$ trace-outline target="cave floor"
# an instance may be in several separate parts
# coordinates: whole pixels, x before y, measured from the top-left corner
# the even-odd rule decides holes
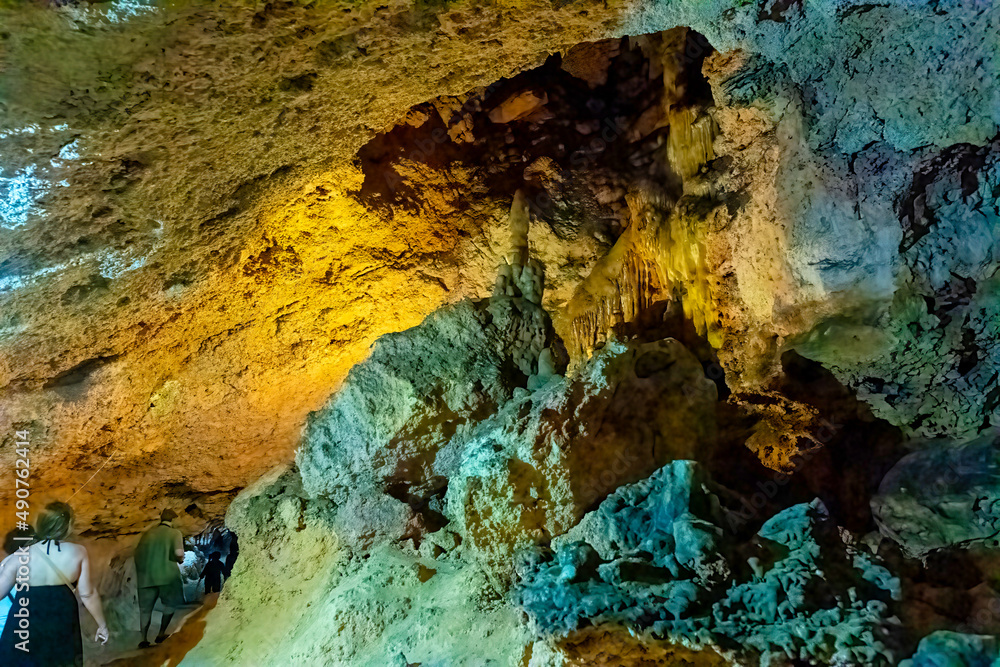
[[[180,664],[187,653],[202,639],[206,625],[206,615],[217,605],[219,593],[207,594],[200,605],[189,605],[177,612],[177,618],[171,624],[169,637],[161,644],[154,644],[148,649],[136,649],[140,639],[138,630],[115,634],[107,644],[87,656],[86,667],[173,667]],[[151,627],[158,627],[160,620],[160,611],[154,611]]]

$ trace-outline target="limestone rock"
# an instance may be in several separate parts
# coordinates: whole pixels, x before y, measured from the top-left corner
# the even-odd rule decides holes
[[[965,444],[942,442],[927,443],[926,448],[903,457],[886,475],[872,504],[873,514],[883,534],[898,543],[908,554],[921,558],[933,550],[951,547],[1000,546],[1000,442],[993,435]]]
[[[547,541],[569,529],[592,507],[620,486],[641,479],[673,458],[710,457],[714,443],[716,390],[693,355],[678,342],[670,339],[639,345],[610,344],[584,366],[566,376],[555,375],[529,395],[521,394],[464,434],[453,439],[446,448],[448,456],[462,461],[449,480],[446,499],[448,516],[474,547],[510,565],[516,548]]]
[[[548,101],[547,96],[544,92],[539,95],[532,91],[523,91],[503,101],[495,109],[490,112],[489,116],[492,121],[499,124],[507,123],[539,112]]]
[[[280,470],[239,496],[228,516],[245,543],[244,561],[191,663],[541,664],[547,655],[571,662],[688,659],[681,649],[634,637],[620,624],[533,646],[509,595],[516,550],[555,542],[558,568],[589,575],[540,604],[570,603],[585,585],[602,586],[598,599],[579,598],[614,618],[621,599],[637,600],[672,637],[690,638],[686,622],[703,618],[706,647],[733,641],[748,653],[799,652],[795,659],[876,661],[887,612],[875,602],[894,592],[886,574],[836,539],[817,505],[795,505],[764,526],[756,546],[730,540],[715,511],[663,509],[673,547],[624,551],[616,526],[660,516],[656,498],[621,489],[680,457],[696,458],[711,447],[715,396],[692,356],[665,338],[699,342],[698,360],[719,360],[725,407],[759,420],[733,436],[774,470],[841,440],[823,437],[823,413],[812,401],[789,395],[782,359],[790,350],[824,365],[880,418],[912,437],[947,440],[949,448],[916,453],[888,477],[874,510],[887,535],[932,563],[935,550],[972,544],[994,549],[996,460],[979,438],[1000,421],[1000,49],[1000,8],[993,3],[757,0],[576,2],[206,2],[0,0],[0,420],[0,464],[12,470],[14,431],[30,431],[33,487],[77,505],[81,533],[106,572],[117,623],[130,614],[126,545],[161,507],[173,506],[190,534],[219,518],[238,492],[299,448],[297,470]],[[485,299],[511,236],[505,222],[512,195],[517,205],[516,253],[490,302]],[[968,615],[962,594],[920,590],[950,616]],[[666,603],[650,592],[650,562],[674,576]],[[960,653],[968,639],[934,636],[924,654]],[[832,463],[818,473],[825,485],[861,477]],[[641,506],[597,511],[610,493]],[[828,605],[809,613],[779,590]],[[566,341],[578,376],[570,374],[553,329]],[[585,516],[574,548],[558,538]],[[465,640],[453,618],[462,618],[483,640]],[[960,473],[934,484],[949,464]]]
[[[324,409],[310,416],[297,457],[305,489],[313,496],[329,498],[342,507],[344,525],[357,524],[349,533],[360,536],[400,535],[411,513],[407,504],[425,505],[431,498],[443,494],[448,478],[456,472],[461,460],[442,449],[457,435],[470,429],[475,421],[500,409],[538,370],[538,357],[554,340],[547,315],[539,306],[522,298],[495,297],[479,302],[465,301],[433,314],[418,327],[379,339],[366,361],[352,369],[343,388]]]
[[[463,557],[461,539],[444,529],[427,538],[419,551],[410,543],[398,545],[383,544],[358,552],[335,532],[338,520],[329,501],[307,497],[295,471],[285,468],[277,469],[241,494],[231,508],[226,522],[240,532],[240,557],[219,604],[212,614],[203,640],[186,656],[184,665],[224,664],[369,665],[421,664],[439,667],[460,666],[520,667],[530,641],[519,614],[494,588],[489,573]]]
[[[514,12],[476,7],[272,3],[140,2],[0,2],[0,90],[0,302],[0,385],[4,420],[33,429],[36,481],[59,497],[69,497],[117,450],[103,474],[75,498],[82,530],[97,536],[133,532],[165,504],[202,507],[201,529],[208,518],[219,518],[235,493],[278,463],[290,459],[307,415],[320,407],[378,336],[414,326],[441,304],[488,293],[497,257],[481,253],[492,220],[481,211],[435,217],[399,213],[393,220],[357,201],[364,176],[354,164],[360,149],[378,133],[390,129],[416,104],[480,89],[585,40],[609,37],[608,21],[622,8],[587,12],[543,6]],[[5,430],[0,450],[6,465],[9,439]]]
[[[759,658],[762,664],[781,664],[785,656],[816,660],[828,664],[891,665],[896,641],[888,605],[900,597],[899,582],[873,558],[842,542],[818,501],[791,507],[766,521],[752,545],[738,545],[728,532],[727,510],[700,469],[691,461],[675,461],[640,483],[623,487],[554,544],[554,556],[537,553],[527,563],[520,601],[544,636],[564,637],[588,625],[622,626],[645,641],[660,639],[686,647],[710,647],[732,660]]]
[[[911,431],[915,436],[969,439],[996,423],[998,361],[997,323],[1000,306],[997,278],[1000,260],[996,245],[1000,234],[1000,148],[996,141],[981,148],[959,146],[915,159],[873,150],[858,167],[892,189],[900,189],[900,181],[906,178],[898,213],[900,228],[888,242],[899,248],[895,281],[898,288],[881,311],[830,318],[800,339],[799,351],[827,365],[847,384],[857,388],[860,398],[870,402],[876,414]],[[891,208],[875,190],[859,192],[872,214],[882,216]],[[836,266],[857,266],[856,261],[847,259]]]
[[[912,657],[899,663],[899,667],[997,667],[1000,663],[1000,649],[996,637],[980,636],[941,631],[933,633],[921,640],[918,650]]]

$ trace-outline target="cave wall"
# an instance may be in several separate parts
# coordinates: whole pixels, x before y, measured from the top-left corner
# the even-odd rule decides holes
[[[5,424],[0,456],[11,461],[14,429],[30,429],[37,498],[74,496],[82,536],[117,556],[163,505],[180,509],[185,530],[195,532],[227,511],[229,525],[249,538],[246,558],[190,663],[261,661],[292,654],[303,663],[402,660],[472,662],[482,636],[499,665],[683,654],[673,644],[636,644],[624,625],[553,641],[526,627],[512,597],[519,549],[563,534],[619,487],[638,482],[674,459],[700,459],[735,440],[769,469],[787,474],[831,444],[829,407],[807,392],[792,396],[784,360],[791,351],[828,369],[882,430],[942,447],[992,441],[998,418],[1000,189],[997,41],[1000,11],[983,3],[647,2],[495,5],[261,2],[143,4],[111,3],[0,3],[0,188],[0,413]],[[541,288],[494,295],[512,322],[533,311],[536,322],[496,332],[496,350],[479,358],[484,376],[465,379],[446,363],[426,370],[444,392],[427,405],[426,386],[409,376],[403,429],[349,403],[393,404],[401,372],[377,353],[396,340],[405,359],[412,336],[385,338],[463,309],[482,310],[496,279],[519,279],[530,255]],[[956,526],[921,528],[920,511],[941,499],[911,498],[888,485],[880,497],[885,531],[947,546]],[[570,137],[582,146],[606,136],[582,166],[555,150],[498,157],[505,135]],[[621,94],[637,106],[609,136],[590,118],[565,116],[586,95],[599,102]],[[671,407],[647,424],[646,405],[608,399],[598,378],[607,372],[626,393],[655,391]],[[683,377],[640,377],[636,366],[653,348],[662,347]],[[511,199],[522,184],[532,196],[530,214],[511,235]],[[994,486],[989,475],[941,494],[966,499]],[[450,334],[437,332],[419,345],[448,359]],[[919,649],[930,656],[953,639],[941,635]],[[743,431],[727,421],[734,413],[754,425]],[[618,428],[588,429],[602,414]]]
[[[941,11],[915,5],[774,7],[673,3],[583,8],[346,7],[289,3],[134,7],[130,5],[4,6],[3,151],[9,206],[4,222],[4,408],[7,421],[33,429],[40,479],[56,494],[75,489],[111,454],[116,486],[105,477],[100,499],[84,492],[87,525],[121,527],[121,506],[200,503],[219,514],[210,492],[231,494],[292,451],[300,425],[381,333],[410,327],[443,302],[486,291],[502,245],[487,240],[506,206],[486,198],[480,210],[394,210],[390,218],[362,208],[350,193],[361,184],[354,155],[375,132],[388,130],[415,104],[452,95],[460,98],[582,41],[689,25],[708,38],[679,61],[708,58],[704,71],[712,85],[713,157],[733,158],[725,169],[687,179],[692,214],[678,206],[678,231],[692,227],[684,216],[710,219],[680,238],[700,248],[695,267],[670,267],[654,247],[648,259],[689,295],[685,307],[709,331],[733,386],[762,391],[775,374],[778,352],[790,345],[830,366],[888,419],[924,435],[975,434],[996,410],[993,276],[996,209],[993,191],[997,115],[992,7],[957,5]],[[575,276],[553,273],[549,293],[571,291],[602,251],[599,243]],[[570,341],[573,316],[589,312],[571,303],[555,315],[558,331]],[[132,483],[151,466],[181,493]],[[883,22],[897,27],[905,41],[872,33]],[[963,197],[953,202],[936,195],[961,181]],[[957,223],[974,230],[964,248],[955,244]],[[244,425],[237,440],[221,426],[232,421]],[[984,38],[948,39],[959,29]],[[407,308],[378,308],[381,299]]]
[[[36,481],[55,497],[72,494],[116,451],[105,472],[76,497],[82,529],[96,536],[139,530],[160,505],[199,506],[205,515],[220,516],[233,493],[291,454],[306,414],[317,408],[379,335],[413,326],[438,305],[491,286],[496,265],[483,231],[509,204],[459,217],[381,216],[347,194],[362,185],[355,154],[374,133],[388,129],[413,105],[449,92],[464,93],[544,60],[547,54],[612,33],[620,7],[580,9],[443,7],[238,2],[225,4],[177,3],[125,11],[135,3],[76,4],[10,3],[3,5],[2,153],[6,193],[12,203],[0,232],[3,278],[2,408],[5,423],[31,429]],[[474,261],[485,248],[490,270],[481,276]],[[13,433],[4,432],[2,454],[10,461]]]
[[[382,338],[323,410],[312,414],[294,467],[282,466],[239,495],[227,513],[227,524],[241,535],[241,563],[208,623],[204,638],[185,658],[188,664],[267,662],[292,657],[297,664],[468,665],[698,664],[792,665],[789,656],[824,664],[894,665],[911,654],[916,665],[961,646],[971,665],[995,654],[994,645],[970,631],[973,615],[959,606],[936,618],[924,618],[923,595],[964,593],[953,563],[899,557],[900,548],[913,551],[928,524],[942,554],[968,542],[973,517],[935,514],[936,501],[933,479],[919,483],[929,493],[908,495],[909,478],[936,466],[917,455],[902,458],[879,486],[873,530],[843,528],[852,517],[849,503],[813,499],[781,506],[779,486],[810,494],[808,474],[834,474],[841,499],[865,495],[865,464],[852,473],[828,461],[788,476],[715,452],[731,423],[696,357],[674,338],[647,343],[611,341],[575,370],[538,372],[545,349],[534,335],[519,335],[542,311],[523,297],[502,295],[443,308],[412,329]],[[970,447],[940,508],[995,488],[992,472],[977,470],[975,463],[997,449],[992,439]],[[714,480],[712,472],[746,477],[744,487],[727,488]],[[1000,608],[1000,596],[987,587],[979,602]],[[516,360],[526,361],[530,373],[510,374]],[[960,566],[976,588],[984,585],[968,566]],[[993,614],[979,631],[1000,631]],[[985,573],[996,554],[980,553]],[[821,374],[810,383],[815,390],[830,380]],[[936,587],[921,579],[936,575]]]

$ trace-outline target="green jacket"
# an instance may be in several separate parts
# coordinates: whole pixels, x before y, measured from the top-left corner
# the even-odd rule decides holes
[[[183,538],[180,531],[164,523],[143,532],[136,550],[134,558],[137,572],[137,583],[139,588],[165,585],[181,579],[181,575],[174,550],[183,549]]]

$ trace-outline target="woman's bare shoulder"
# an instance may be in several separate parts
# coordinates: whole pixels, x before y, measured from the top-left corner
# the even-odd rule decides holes
[[[43,542],[34,544],[32,548],[41,550],[44,552],[47,550],[50,556],[56,553],[71,555],[75,557],[83,558],[87,556],[87,550],[83,545],[76,543],[63,541],[59,543],[58,548],[53,545],[47,545]]]
[[[73,542],[63,542],[62,544],[66,546],[71,548],[72,552],[78,555],[82,558],[87,556],[87,551],[86,547],[80,544]]]

